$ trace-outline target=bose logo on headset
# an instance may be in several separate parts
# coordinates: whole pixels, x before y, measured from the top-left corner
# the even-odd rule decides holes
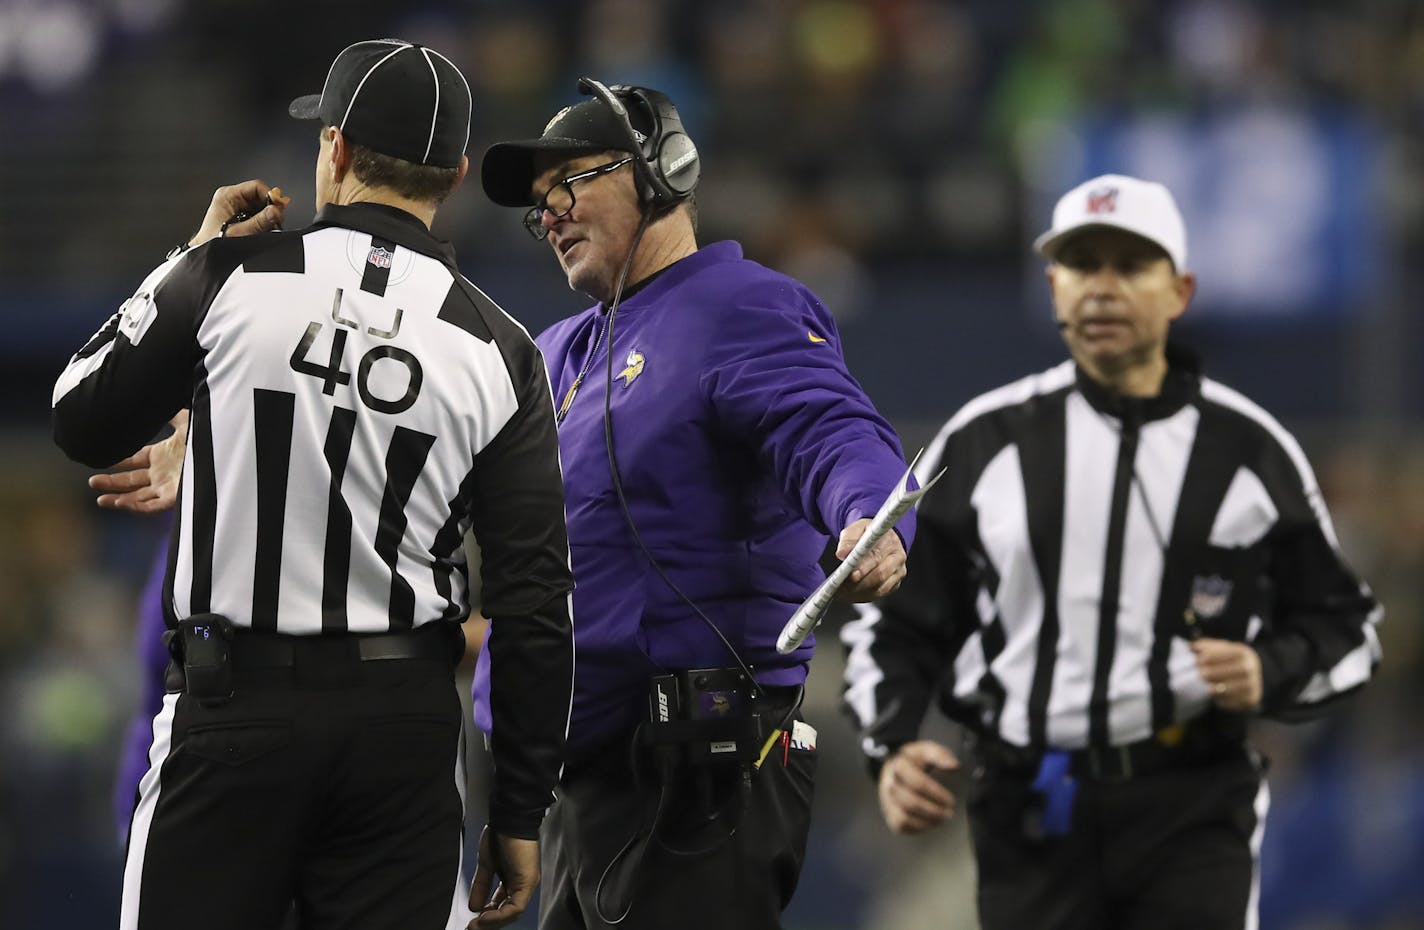
[[[689,162],[698,157],[695,149],[690,149],[671,163],[668,168],[669,173],[675,173],[683,168]]]
[[[637,155],[634,164],[642,183],[641,192],[647,206],[656,209],[668,208],[690,196],[696,187],[700,176],[700,164],[696,147],[686,132],[674,105],[666,95],[652,89],[627,85],[607,86],[591,78],[583,77],[578,82],[580,92],[599,97],[615,114],[633,144],[631,148]],[[639,107],[651,125],[651,134],[645,135],[633,129],[624,100]]]

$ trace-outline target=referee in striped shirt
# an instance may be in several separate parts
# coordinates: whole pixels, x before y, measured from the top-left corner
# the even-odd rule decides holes
[[[1244,744],[1246,723],[1254,714],[1292,721],[1314,717],[1366,683],[1379,660],[1376,600],[1344,563],[1315,478],[1297,442],[1269,414],[1237,392],[1200,375],[1192,360],[1167,344],[1168,326],[1185,311],[1194,290],[1182,220],[1171,194],[1159,184],[1111,174],[1091,180],[1064,195],[1036,248],[1045,259],[1056,318],[1073,360],[975,398],[943,426],[920,471],[921,482],[944,468],[947,475],[923,502],[905,586],[847,626],[846,706],[858,721],[886,822],[897,833],[918,833],[946,820],[956,804],[942,780],[960,765],[948,748],[916,736],[930,700],[968,730],[977,763],[966,800],[978,867],[980,917],[985,930],[1254,929],[1260,842],[1268,803],[1262,763]]]
[[[554,419],[545,366],[527,332],[459,274],[452,249],[428,230],[438,205],[466,175],[471,99],[465,78],[445,56],[408,42],[381,40],[354,44],[336,56],[321,93],[293,101],[292,116],[321,121],[315,221],[303,231],[277,232],[285,202],[257,180],[219,190],[197,236],[171,254],[69,364],[54,387],[56,442],[73,458],[99,468],[133,453],[182,408],[192,408],[163,600],[175,656],[130,831],[119,925],[125,930],[274,929],[293,907],[301,928],[443,928],[456,909],[463,827],[462,712],[454,675],[471,583],[462,539],[471,529],[482,545],[482,610],[493,619],[487,648],[498,657],[492,704],[501,735],[493,744],[494,781],[472,898],[476,926],[505,926],[522,912],[538,880],[538,831],[561,768],[571,689],[570,573]]]

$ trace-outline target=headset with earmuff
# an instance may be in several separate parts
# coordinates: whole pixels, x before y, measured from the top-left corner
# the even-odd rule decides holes
[[[634,164],[641,180],[640,193],[646,205],[655,210],[664,210],[684,200],[694,192],[700,176],[700,157],[670,98],[658,91],[642,87],[618,84],[610,86],[588,77],[580,77],[578,84],[580,92],[598,97],[613,111],[627,135],[636,158]],[[625,100],[638,107],[648,118],[651,130],[645,137],[633,129]]]

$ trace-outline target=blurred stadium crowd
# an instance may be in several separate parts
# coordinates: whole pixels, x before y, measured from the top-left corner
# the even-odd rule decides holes
[[[311,207],[314,137],[284,116],[288,99],[319,88],[334,51],[357,39],[396,34],[450,53],[474,82],[473,161],[493,140],[536,135],[583,75],[662,88],[676,100],[703,153],[702,240],[738,237],[751,256],[811,283],[840,318],[852,369],[898,428],[910,454],[970,395],[1062,357],[1029,243],[1058,192],[1100,170],[1124,170],[1168,182],[1185,206],[1202,294],[1181,332],[1207,359],[1207,372],[1249,393],[1301,435],[1316,466],[1348,556],[1385,602],[1385,664],[1372,687],[1342,715],[1306,728],[1263,727],[1259,739],[1275,762],[1261,902],[1266,930],[1380,930],[1424,926],[1424,635],[1424,324],[1416,320],[1424,243],[1424,5],[1417,0],[554,0],[415,0],[394,6],[318,0],[0,0],[0,309],[11,322],[0,351],[0,707],[0,927],[60,929],[108,923],[116,906],[120,856],[109,801],[120,736],[139,689],[133,654],[133,602],[159,534],[154,523],[95,511],[78,470],[48,444],[48,393],[64,360],[171,246],[191,234],[215,186],[256,175],[294,195],[297,220]],[[788,921],[794,930],[974,925],[961,836],[895,841],[882,828],[847,725],[834,717],[842,656],[824,634],[811,695],[825,750],[813,854]],[[436,232],[454,241],[468,275],[534,331],[582,305],[512,212],[493,207],[472,183],[443,210]]]

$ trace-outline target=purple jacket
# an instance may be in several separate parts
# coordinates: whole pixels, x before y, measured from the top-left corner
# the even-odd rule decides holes
[[[818,562],[830,535],[876,510],[907,468],[896,435],[847,371],[833,318],[813,293],[795,280],[745,259],[737,243],[720,241],[674,264],[621,303],[614,323],[611,404],[616,457],[627,502],[642,541],[673,582],[727,637],[763,685],[793,685],[804,681],[814,641],[783,657],[775,649],[776,638],[798,604],[825,578]],[[733,657],[706,624],[659,576],[633,538],[615,494],[603,432],[607,353],[606,308],[600,304],[550,327],[537,340],[549,370],[557,410],[585,365],[590,367],[560,426],[559,439],[574,579],[575,685],[567,753],[573,762],[630,731],[645,714],[649,676],[664,670],[735,665]],[[482,654],[475,685],[477,723],[489,728],[486,655]],[[912,513],[897,528],[908,546],[914,526]]]

